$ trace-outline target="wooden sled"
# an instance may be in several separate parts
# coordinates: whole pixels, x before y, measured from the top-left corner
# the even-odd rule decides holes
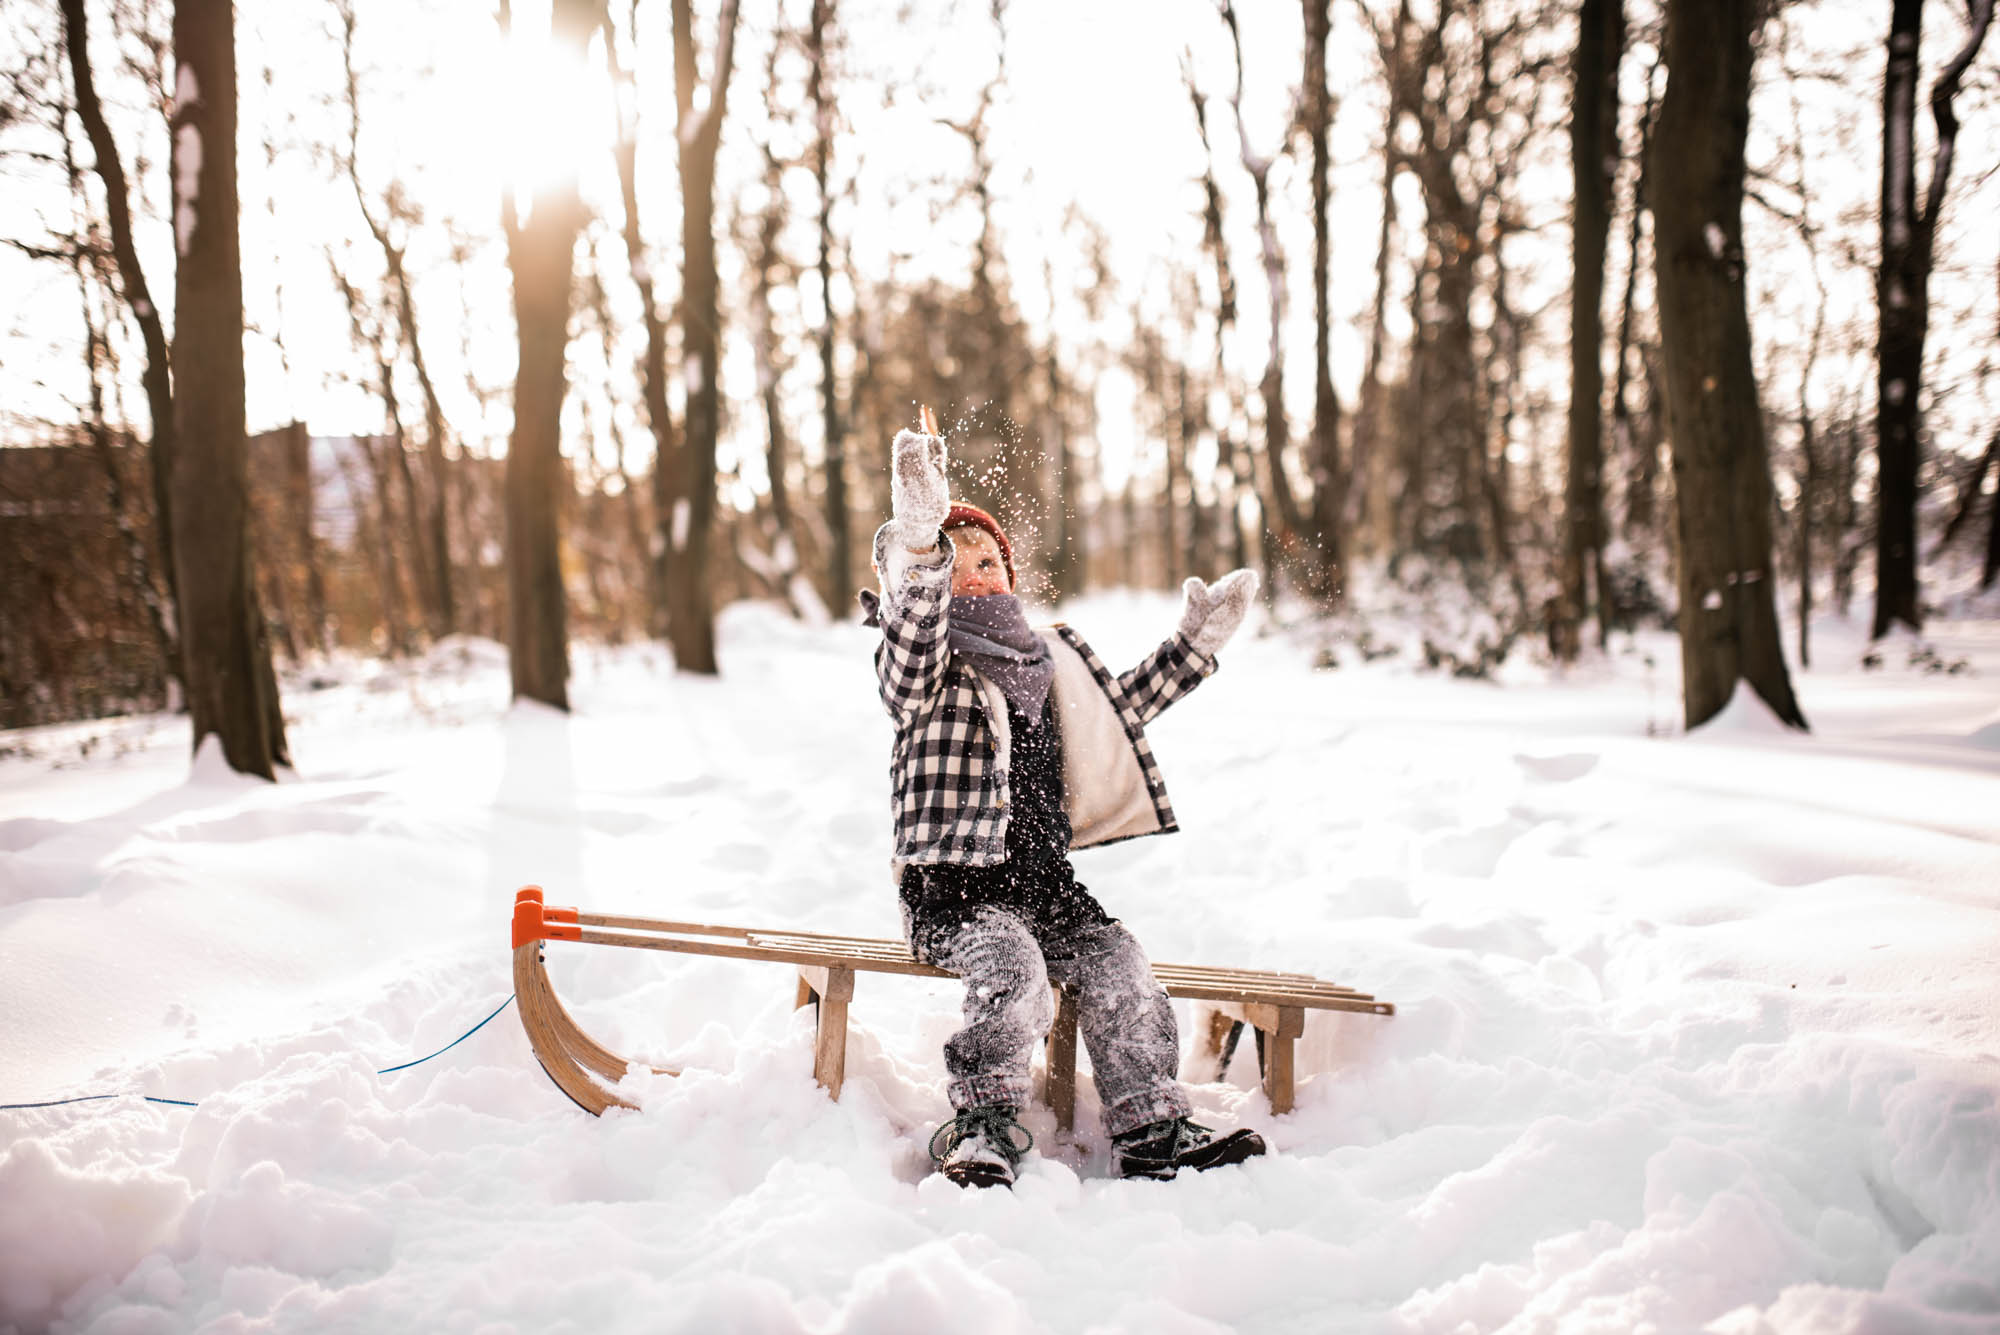
[[[948,978],[954,975],[915,960],[902,942],[890,939],[765,930],[586,913],[574,908],[546,906],[540,886],[518,891],[512,921],[514,983],[520,1017],[536,1058],[559,1088],[586,1111],[599,1116],[609,1107],[634,1107],[612,1089],[633,1065],[590,1038],[567,1012],[551,987],[542,959],[544,941],[566,941],[784,963],[796,972],[795,1005],[817,1004],[814,1077],[837,1100],[844,1080],[848,1013],[858,971]],[[1304,1010],[1319,1009],[1392,1016],[1394,1005],[1306,974],[1156,963],[1153,973],[1170,996],[1203,1000],[1213,1007],[1211,1022],[1197,1038],[1206,1066],[1219,1077],[1245,1023],[1256,1028],[1265,1088],[1274,1114],[1290,1112],[1294,1104],[1293,1043],[1303,1030]],[[1074,998],[1057,988],[1057,1015],[1047,1040],[1046,1096],[1063,1130],[1073,1126],[1077,1051],[1077,1010]],[[678,1075],[678,1070],[650,1067],[659,1074]]]

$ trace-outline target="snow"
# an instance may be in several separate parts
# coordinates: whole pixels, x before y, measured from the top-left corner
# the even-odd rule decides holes
[[[178,256],[188,256],[197,217],[200,173],[203,161],[203,143],[199,127],[191,119],[182,123],[175,132],[174,176],[175,228]],[[182,62],[177,69],[175,104],[177,109],[190,108],[200,101],[198,81],[191,65]]]
[[[612,1050],[688,1072],[626,1081],[642,1110],[587,1118],[537,1068],[512,1008],[440,1058],[390,1076],[375,1073],[448,1044],[508,996],[507,908],[519,884],[604,912],[890,936],[886,747],[864,628],[814,629],[741,603],[721,619],[722,678],[676,677],[662,648],[575,649],[574,715],[509,704],[504,650],[462,638],[411,664],[329,661],[285,680],[295,771],[270,786],[188,755],[185,721],[161,715],[0,734],[0,1101],[126,1090],[201,1101],[194,1109],[124,1099],[0,1115],[0,1330],[1187,1331],[2000,1331],[2000,1027],[1992,976],[2000,945],[2000,629],[1934,620],[1924,641],[1968,672],[1922,672],[1893,646],[1870,671],[1853,622],[1815,625],[1816,669],[1793,678],[1814,733],[1780,729],[1747,691],[1694,735],[1649,737],[1678,690],[1674,639],[1644,635],[1570,670],[1512,663],[1502,685],[1413,672],[1409,653],[1317,671],[1302,628],[1238,637],[1219,674],[1150,729],[1184,832],[1079,854],[1079,874],[1160,960],[1311,970],[1397,1002],[1395,1018],[1311,1013],[1301,1045],[1298,1110],[1271,1117],[1247,1040],[1226,1080],[1190,1087],[1201,1121],[1263,1130],[1270,1158],[1165,1184],[1115,1181],[1088,1081],[1070,1142],[1039,1105],[1022,1115],[1038,1143],[1014,1192],[963,1193],[930,1173],[925,1141],[947,1111],[940,1047],[959,1011],[951,983],[865,974],[858,982],[844,1098],[833,1104],[810,1081],[810,1025],[782,965],[550,944],[551,976],[577,1019]],[[1100,596],[1063,609],[1116,669],[1137,659],[1178,615],[1165,596]]]
[[[1727,239],[1725,231],[1718,223],[1712,221],[1704,224],[1704,235],[1705,241],[1713,257],[1719,259],[1723,257],[1726,249]]]

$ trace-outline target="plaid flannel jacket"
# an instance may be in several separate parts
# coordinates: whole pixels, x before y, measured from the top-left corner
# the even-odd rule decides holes
[[[951,653],[947,639],[953,555],[948,538],[941,540],[942,562],[914,566],[878,600],[864,593],[863,604],[878,610],[883,637],[874,655],[880,695],[896,726],[891,767],[895,846],[891,865],[897,876],[908,863],[996,864],[1004,861],[1011,784],[989,716],[989,700],[999,700],[997,688]],[[1137,833],[1167,833],[1178,827],[1143,727],[1215,671],[1217,663],[1176,633],[1134,668],[1114,678],[1074,629],[1060,625],[1055,632],[1080,656],[1115,716],[1144,780],[1158,826]],[[1136,833],[1080,841],[1078,847],[1136,837]],[[877,564],[887,571],[882,534],[877,534]]]

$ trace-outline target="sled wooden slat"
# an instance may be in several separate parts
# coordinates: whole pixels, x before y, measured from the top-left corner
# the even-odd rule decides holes
[[[516,896],[513,925],[515,983],[522,1023],[538,1060],[563,1092],[592,1114],[632,1105],[613,1090],[630,1064],[591,1039],[562,1006],[548,980],[541,952],[546,941],[564,941],[785,964],[794,970],[796,1006],[815,1005],[814,1078],[837,1100],[844,1082],[848,1015],[858,971],[944,978],[951,974],[916,960],[900,940],[798,931],[772,930],[591,913],[545,905],[539,887],[525,887]],[[1295,1100],[1294,1048],[1308,1008],[1392,1017],[1395,1007],[1372,996],[1304,973],[1158,963],[1154,975],[1169,996],[1209,1002],[1215,1009],[1196,1046],[1218,1079],[1227,1040],[1235,1025],[1249,1025],[1259,1032],[1265,1088],[1273,1113],[1291,1112]],[[1078,1014],[1075,997],[1057,988],[1055,1022],[1048,1036],[1044,1094],[1064,1131],[1074,1124]],[[678,1071],[648,1068],[671,1076]]]

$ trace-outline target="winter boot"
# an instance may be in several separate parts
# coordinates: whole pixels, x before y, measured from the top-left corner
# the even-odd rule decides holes
[[[1183,1117],[1151,1123],[1113,1137],[1113,1147],[1121,1177],[1172,1180],[1181,1168],[1201,1170],[1238,1163],[1266,1152],[1266,1144],[1258,1133],[1245,1127],[1217,1140],[1212,1130]]]
[[[960,1110],[952,1120],[941,1125],[931,1139],[930,1152],[942,1175],[962,1187],[1013,1186],[1019,1161],[1034,1144],[1032,1135],[1015,1120],[1015,1109],[1002,1106],[984,1106]]]

